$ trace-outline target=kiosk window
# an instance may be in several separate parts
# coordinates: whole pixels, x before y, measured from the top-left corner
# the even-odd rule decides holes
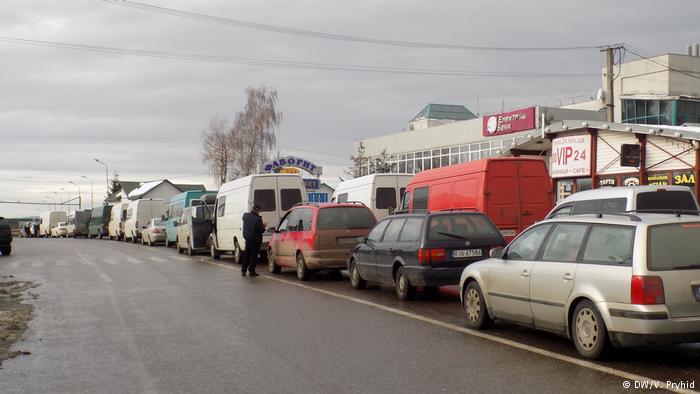
[[[301,190],[297,189],[280,189],[280,195],[281,207],[283,211],[288,210],[298,203],[302,202]]]
[[[261,212],[272,212],[276,210],[275,193],[274,189],[260,189],[254,191],[254,196],[253,198],[254,204],[259,204]]]
[[[391,208],[396,209],[396,188],[376,188],[376,209],[387,209]]]

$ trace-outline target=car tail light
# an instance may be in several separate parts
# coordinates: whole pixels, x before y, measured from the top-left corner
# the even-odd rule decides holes
[[[631,283],[631,304],[647,305],[664,304],[665,302],[665,296],[662,278],[658,276],[643,276],[633,275]]]
[[[441,248],[433,249],[422,248],[418,250],[418,262],[423,264],[435,262],[441,262],[445,260],[447,254],[446,250]]]
[[[154,227],[152,230],[153,231],[151,232],[156,234],[161,232],[160,231],[159,229]]]

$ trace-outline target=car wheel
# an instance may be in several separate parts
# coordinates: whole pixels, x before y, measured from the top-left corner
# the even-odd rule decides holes
[[[216,248],[212,239],[210,246],[210,254],[212,258],[212,259],[216,260],[220,259],[220,254]]]
[[[490,317],[485,303],[482,291],[477,282],[473,281],[466,286],[463,295],[463,306],[467,319],[467,327],[474,329],[481,329],[490,327],[494,321]]]
[[[276,274],[281,272],[281,267],[276,263],[275,258],[275,257],[271,248],[268,251],[268,270],[270,273],[274,273]]]
[[[179,239],[176,238],[175,244],[176,250],[178,254],[183,254],[183,248],[182,250],[179,243]]]
[[[239,245],[237,241],[234,241],[234,260],[235,264],[241,265],[242,263],[242,252]]]
[[[4,256],[9,256],[11,253],[11,246],[8,246],[0,249],[0,254],[2,254]]]
[[[310,277],[310,272],[307,266],[306,265],[305,260],[302,254],[298,253],[297,255],[296,262],[297,278],[302,281],[307,281]]]
[[[188,237],[187,242],[187,255],[192,256],[194,255],[194,252],[191,245],[190,239]]]
[[[350,263],[350,278],[352,287],[356,289],[362,289],[366,287],[367,282],[361,276],[359,269],[355,260],[353,259]]]
[[[596,307],[591,301],[586,300],[579,303],[576,307],[573,314],[571,323],[572,331],[572,335],[577,351],[584,357],[590,359],[598,359],[604,354],[608,346],[608,338],[606,325],[601,315]]]
[[[404,267],[400,267],[397,271],[395,279],[396,292],[399,299],[404,300],[411,300],[415,298],[416,288],[410,282],[406,274]]]

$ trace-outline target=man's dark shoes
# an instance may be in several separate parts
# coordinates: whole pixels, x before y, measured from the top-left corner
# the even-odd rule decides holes
[[[242,271],[241,276],[245,277],[246,276],[246,272],[243,272]]]
[[[251,277],[256,277],[260,275],[261,274],[259,274],[255,272],[250,272],[249,275]]]

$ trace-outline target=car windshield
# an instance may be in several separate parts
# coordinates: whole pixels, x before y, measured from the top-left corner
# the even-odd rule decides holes
[[[456,239],[460,239],[468,241],[477,240],[492,240],[505,244],[502,240],[502,236],[498,230],[487,217],[482,214],[476,213],[464,213],[460,214],[438,215],[430,218],[428,240],[437,242],[452,241]]]
[[[694,211],[698,209],[690,191],[655,191],[653,192],[638,193],[637,198],[637,205],[636,207],[638,211],[669,210],[679,210]],[[692,213],[696,215],[698,213]]]
[[[317,229],[321,230],[328,229],[356,229],[372,228],[376,222],[375,218],[370,210],[364,207],[327,207],[319,210],[317,222]]]
[[[691,269],[700,269],[700,222],[694,223],[677,223],[665,225],[658,225],[649,227],[648,234],[648,245],[647,268],[652,271],[657,271]]]

